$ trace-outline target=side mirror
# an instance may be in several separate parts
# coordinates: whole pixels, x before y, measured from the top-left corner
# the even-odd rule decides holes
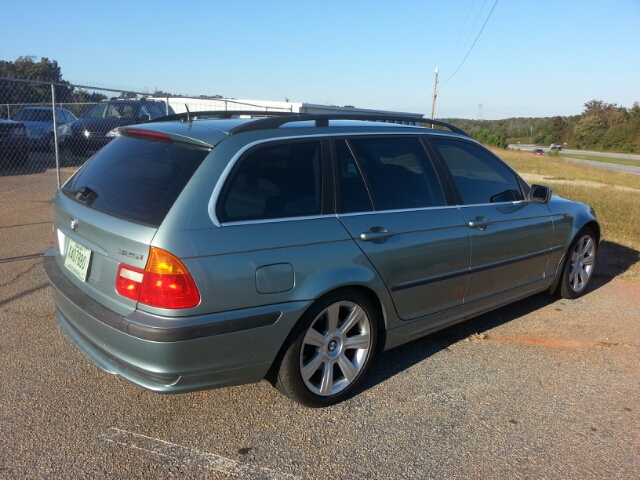
[[[552,188],[547,186],[539,185],[533,185],[531,188],[530,197],[533,202],[544,204],[548,203],[552,195]]]
[[[138,121],[141,123],[145,123],[150,121],[150,116],[145,114],[138,116]]]

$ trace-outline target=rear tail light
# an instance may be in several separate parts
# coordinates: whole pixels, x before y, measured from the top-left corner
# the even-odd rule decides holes
[[[163,143],[173,143],[172,138],[168,135],[164,133],[150,130],[146,130],[137,128],[125,128],[120,131],[124,136]]]
[[[191,275],[181,261],[173,255],[163,250],[152,247],[145,270],[123,264],[119,266],[116,279],[116,291],[124,297],[153,307],[171,309],[191,308],[199,304],[200,296],[196,285]]]

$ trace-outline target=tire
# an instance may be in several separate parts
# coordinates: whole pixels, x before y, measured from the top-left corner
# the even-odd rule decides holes
[[[597,245],[596,237],[594,231],[587,227],[580,230],[574,239],[567,253],[562,275],[560,282],[560,295],[562,298],[573,299],[577,298],[585,293],[587,286],[593,275],[596,263]]]
[[[319,300],[303,315],[290,336],[279,365],[274,365],[276,374],[273,382],[277,389],[296,402],[309,407],[323,407],[339,403],[351,395],[365,376],[375,352],[377,340],[377,314],[369,299],[363,294],[355,290],[341,290],[328,295]]]
[[[50,152],[55,152],[55,138],[53,132],[46,137],[45,146],[45,151]]]

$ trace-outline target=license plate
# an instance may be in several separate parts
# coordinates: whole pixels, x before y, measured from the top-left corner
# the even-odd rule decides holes
[[[88,269],[91,257],[91,250],[86,248],[72,239],[68,238],[68,243],[65,262],[63,265],[83,281],[86,281]]]

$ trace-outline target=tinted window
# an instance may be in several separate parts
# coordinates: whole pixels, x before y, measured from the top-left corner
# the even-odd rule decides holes
[[[147,105],[143,104],[140,108],[138,113],[138,117],[147,116],[150,120],[152,117],[150,110],[150,109]]]
[[[53,122],[52,109],[23,109],[18,112],[13,118],[13,120],[18,121],[46,122]]]
[[[438,181],[432,166],[419,139],[415,137],[406,138],[402,137],[393,138],[373,138],[353,139],[348,141],[367,182],[373,198],[376,210],[406,209],[439,206],[446,204]]]
[[[374,210],[367,190],[358,167],[345,141],[340,139],[336,144],[338,158],[340,170],[340,192],[341,196],[340,200],[342,213],[348,213],[369,211]]]
[[[274,145],[251,152],[248,156],[240,160],[238,167],[231,176],[229,185],[225,191],[218,214],[222,221],[233,221],[267,219],[321,214],[321,151],[319,142],[305,142]]]
[[[497,159],[480,147],[466,142],[448,139],[436,139],[431,140],[438,149],[451,173],[462,198],[463,204],[482,204],[518,201],[524,198],[515,174]]]
[[[161,117],[166,115],[166,107],[164,102],[156,102],[154,101],[149,103],[152,118],[156,118]]]
[[[88,118],[135,118],[138,107],[137,103],[114,101],[116,102],[107,102],[101,103],[93,107],[85,116]]]
[[[159,226],[186,184],[208,153],[208,149],[194,148],[185,145],[160,143],[146,140],[118,137],[97,153],[70,181],[62,190],[65,194],[98,210],[133,221],[154,226]]]

